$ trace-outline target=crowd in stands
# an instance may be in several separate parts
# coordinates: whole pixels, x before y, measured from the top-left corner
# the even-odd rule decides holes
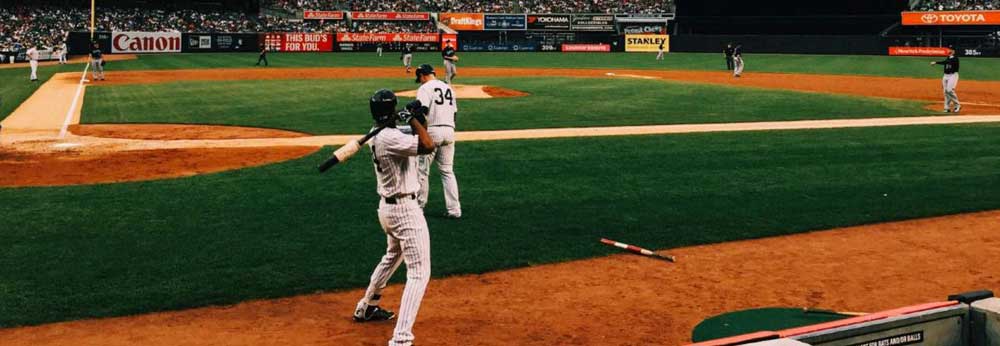
[[[15,47],[27,50],[29,44],[49,47],[61,44],[69,32],[75,29],[77,19],[83,15],[81,10],[60,8],[0,8],[0,51],[14,51]]]
[[[365,0],[269,0],[264,6],[289,12],[304,10],[334,10],[376,12],[481,12],[504,13],[673,13],[673,0],[498,0],[494,1],[488,0],[381,0],[377,1]]]
[[[910,0],[910,7],[912,11],[951,11],[974,10],[1000,10],[1000,0]]]

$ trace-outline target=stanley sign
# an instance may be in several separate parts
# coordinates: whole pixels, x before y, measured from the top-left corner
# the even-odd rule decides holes
[[[625,52],[657,52],[661,43],[664,45],[664,51],[669,51],[669,35],[660,35],[645,34],[641,35],[626,35],[625,40]]]

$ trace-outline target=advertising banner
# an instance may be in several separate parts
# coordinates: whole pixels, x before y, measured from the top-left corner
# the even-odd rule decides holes
[[[327,52],[333,50],[333,38],[331,34],[301,33],[269,33],[265,35],[265,45],[269,50],[283,52]]]
[[[537,51],[539,50],[538,44],[528,43],[514,44],[508,43],[504,44],[496,43],[491,44],[477,43],[465,43],[461,45],[461,50],[473,52],[477,51],[492,52],[514,52]]]
[[[657,52],[661,43],[664,43],[664,51],[669,51],[669,35],[657,35],[644,34],[640,35],[626,35],[625,40],[625,52]]]
[[[443,50],[449,43],[457,50],[459,49],[458,36],[457,34],[450,34],[444,33],[446,34],[441,34],[440,43],[440,49]]]
[[[379,42],[402,43],[407,42],[412,43],[427,42],[431,42],[435,43],[439,41],[439,35],[435,33],[337,33],[337,42]]]
[[[305,10],[303,14],[303,19],[308,20],[344,20],[344,13],[340,11],[319,11]]]
[[[177,32],[113,32],[111,43],[112,46],[111,53],[158,53],[181,52],[182,47],[181,42],[181,33]]]
[[[902,25],[1000,25],[1000,11],[937,11],[933,12],[902,12]]]
[[[484,14],[484,30],[526,30],[527,24],[526,16],[523,14]]]
[[[607,44],[563,44],[561,51],[564,52],[611,52],[611,46]]]
[[[614,23],[615,19],[614,15],[604,14],[576,14],[572,16],[571,30],[576,31],[614,31],[615,27]]]
[[[430,20],[430,14],[426,12],[351,12],[351,20],[365,20],[388,21],[426,21]]]
[[[909,47],[893,46],[889,48],[889,55],[894,56],[948,56],[950,52],[950,49],[945,47]]]
[[[666,33],[666,24],[632,24],[630,25],[623,25],[622,29],[623,33],[628,34],[662,34]]]
[[[187,35],[188,47],[192,49],[200,50],[205,49],[211,49],[213,48],[211,35]]]
[[[571,24],[571,16],[567,14],[529,14],[527,17],[527,30],[570,30]]]
[[[459,31],[484,31],[484,14],[480,13],[440,13],[438,20],[452,29]]]

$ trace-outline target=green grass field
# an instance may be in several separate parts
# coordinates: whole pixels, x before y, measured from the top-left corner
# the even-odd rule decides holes
[[[620,80],[546,77],[537,79],[493,78],[463,79],[463,83],[494,85],[529,92],[531,96],[520,98],[477,100],[459,100],[459,127],[463,130],[490,130],[563,127],[731,122],[855,118],[935,114],[923,108],[922,102],[695,84],[644,80]],[[82,118],[83,123],[201,123],[238,125],[288,129],[317,134],[354,133],[368,128],[371,122],[366,101],[376,89],[411,90],[416,87],[412,80],[394,79],[186,82],[146,85],[98,86],[87,89]]]
[[[462,189],[464,216],[459,221],[437,218],[445,211],[436,178],[428,211],[436,276],[475,273],[604,255],[614,252],[596,242],[601,236],[662,248],[779,235],[842,226],[1000,208],[1000,174],[1000,127],[994,125],[732,133],[460,143],[455,166]],[[363,286],[386,245],[376,219],[373,168],[364,160],[352,161],[328,175],[315,174],[314,166],[329,150],[306,158],[269,166],[187,178],[135,183],[49,188],[0,188],[0,199],[14,207],[3,209],[4,230],[0,235],[0,327],[93,317],[114,316]]]

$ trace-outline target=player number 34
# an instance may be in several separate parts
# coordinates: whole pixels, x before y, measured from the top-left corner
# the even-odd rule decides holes
[[[453,95],[451,89],[444,91],[438,87],[433,90],[438,94],[438,99],[434,102],[439,105],[443,105],[446,99],[450,105],[454,105],[454,100]]]

